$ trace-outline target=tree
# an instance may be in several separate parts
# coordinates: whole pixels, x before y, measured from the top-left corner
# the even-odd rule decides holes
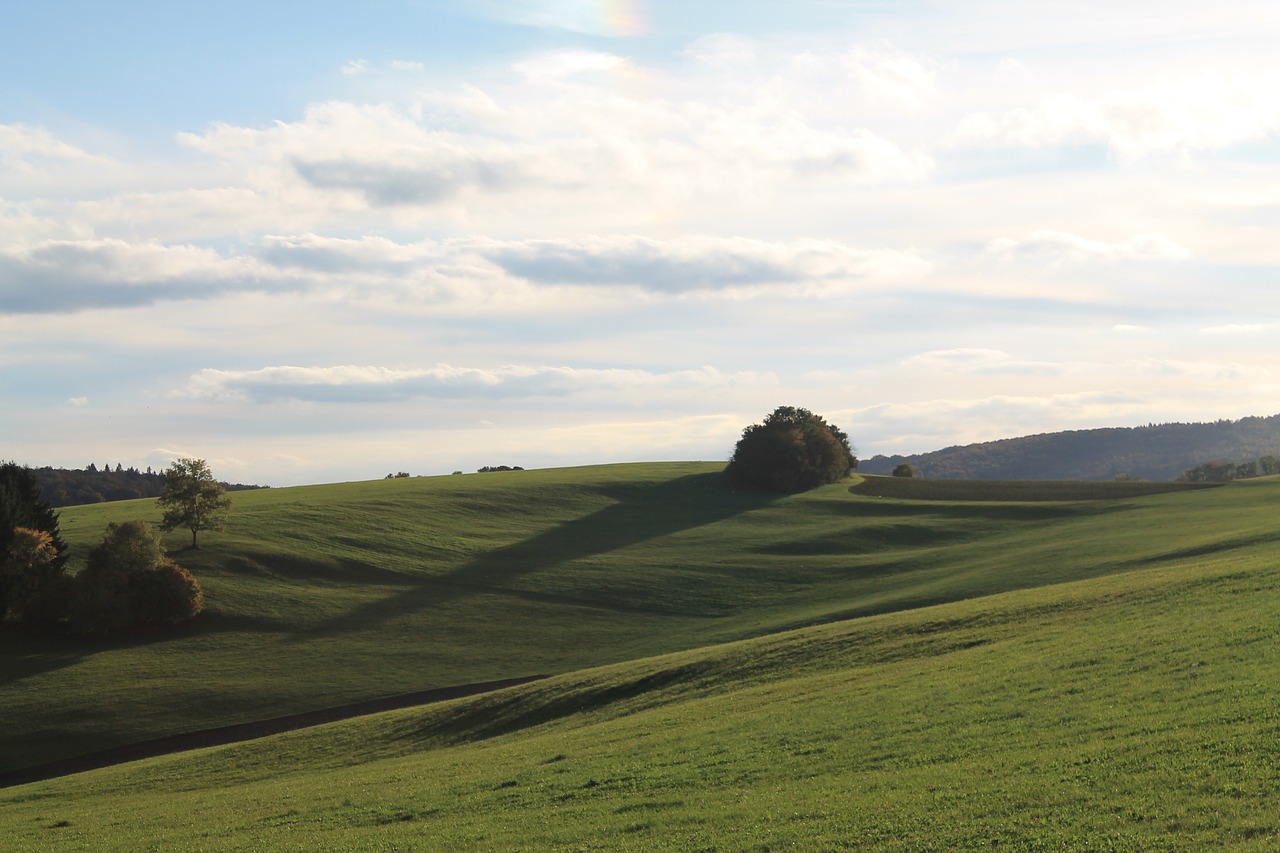
[[[42,496],[36,473],[31,469],[12,462],[0,463],[0,556],[7,552],[13,539],[15,529],[19,527],[48,533],[57,555],[57,563],[60,567],[65,561],[66,544],[60,537],[57,514]]]
[[[69,578],[65,573],[52,536],[46,531],[18,527],[14,529],[7,551],[0,554],[0,621],[11,621],[35,625],[56,623],[65,616],[69,599]]]
[[[190,530],[192,535],[191,549],[198,548],[197,535],[199,531],[217,531],[225,529],[225,515],[230,506],[230,500],[221,484],[215,481],[206,461],[198,459],[178,459],[164,473],[164,490],[157,503],[164,511],[161,527],[166,532],[179,528]]]
[[[893,469],[892,474],[895,477],[909,478],[914,476],[916,472],[914,466],[907,462],[901,462]]]
[[[724,472],[733,485],[784,493],[795,493],[838,481],[848,475],[857,464],[845,433],[806,409],[784,406],[775,409],[763,422],[746,427]]]
[[[72,612],[72,625],[84,633],[109,634],[141,627],[169,626],[189,620],[203,608],[203,594],[196,579],[166,556],[160,539],[146,522],[138,520],[108,524],[102,542],[90,552],[86,568],[75,577],[75,590]]]

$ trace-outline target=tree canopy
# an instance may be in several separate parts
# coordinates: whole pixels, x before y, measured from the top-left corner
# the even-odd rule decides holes
[[[0,554],[7,552],[15,534],[15,528],[47,532],[57,553],[57,564],[62,565],[67,546],[60,536],[57,514],[43,497],[35,471],[12,462],[0,463]]]
[[[768,415],[763,422],[746,427],[724,472],[733,485],[782,493],[795,493],[838,481],[847,476],[857,464],[846,433],[805,408],[781,406]]]
[[[184,528],[192,533],[191,549],[198,547],[197,534],[201,531],[225,530],[225,518],[231,499],[225,495],[224,487],[215,480],[205,459],[177,459],[164,471],[164,489],[156,504],[165,511],[160,526],[165,532]]]
[[[75,577],[72,623],[80,632],[104,635],[143,628],[165,627],[182,623],[194,617],[203,608],[203,593],[196,579],[166,556],[159,538],[146,522],[138,520],[109,524],[101,543],[90,552],[86,568]]]

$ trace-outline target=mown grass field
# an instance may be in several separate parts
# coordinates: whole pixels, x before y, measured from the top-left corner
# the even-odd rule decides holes
[[[1019,849],[1273,849],[1277,839],[1277,603],[1280,482],[1263,480],[1206,491],[1079,500],[1006,501],[876,497],[853,483],[780,500],[726,492],[707,465],[645,465],[366,483],[237,495],[233,528],[184,561],[205,581],[212,613],[183,636],[97,649],[68,644],[53,651],[6,636],[0,716],[18,724],[3,735],[14,767],[105,743],[404,691],[540,671],[564,674],[513,690],[0,791],[0,831],[23,849],[660,849],[969,849],[999,841]],[[87,544],[122,505],[67,510],[63,523],[68,540]]]

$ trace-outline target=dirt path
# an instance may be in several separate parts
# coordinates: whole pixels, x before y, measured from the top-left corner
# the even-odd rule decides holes
[[[460,698],[536,681],[547,676],[537,675],[448,687],[403,694],[337,707],[170,736],[136,743],[31,767],[0,773],[0,789],[64,776],[127,762],[184,751],[239,742],[365,715]]]

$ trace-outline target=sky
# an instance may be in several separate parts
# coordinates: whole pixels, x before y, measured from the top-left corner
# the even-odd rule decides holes
[[[555,0],[305,2],[0,0],[0,457],[30,465],[163,467],[177,457],[206,458],[219,479],[283,486],[515,465],[531,468],[634,461],[727,459],[742,429],[781,405],[805,406],[845,429],[861,458],[1052,431],[1280,414],[1280,51],[1280,5],[1268,2],[1049,2]]]

